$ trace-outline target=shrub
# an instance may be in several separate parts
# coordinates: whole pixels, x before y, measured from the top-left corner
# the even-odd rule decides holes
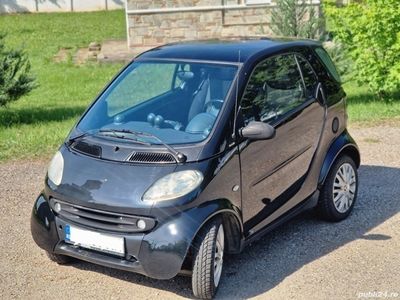
[[[400,12],[398,0],[364,0],[341,8],[331,7],[327,7],[325,13],[332,23],[335,38],[344,44],[349,51],[349,55],[354,63],[354,71],[359,84],[367,84],[370,90],[380,98],[387,98],[393,93],[397,92],[400,88]]]
[[[21,50],[10,50],[5,48],[5,34],[0,32],[0,107],[5,106],[10,102],[18,99],[22,96],[28,93],[36,86],[34,77],[30,75],[30,64],[26,54]]]
[[[281,36],[297,37],[315,39],[320,37],[323,31],[324,21],[315,8],[315,6],[311,5],[312,1],[308,0],[278,0],[276,7],[272,10],[271,17],[271,28],[274,34]]]

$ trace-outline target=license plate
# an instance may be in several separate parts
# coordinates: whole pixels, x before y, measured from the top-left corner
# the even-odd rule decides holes
[[[124,238],[86,230],[72,226],[66,224],[65,229],[65,241],[68,243],[85,248],[108,253],[121,256],[124,256],[125,252],[124,242]]]

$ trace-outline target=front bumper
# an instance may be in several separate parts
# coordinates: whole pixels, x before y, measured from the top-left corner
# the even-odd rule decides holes
[[[179,213],[171,218],[163,224],[158,224],[150,233],[131,233],[133,234],[111,233],[125,238],[125,257],[119,257],[86,249],[65,243],[65,235],[64,231],[65,225],[69,224],[84,228],[81,224],[75,224],[72,222],[64,220],[53,213],[48,201],[44,195],[40,195],[34,205],[31,218],[31,230],[33,238],[37,245],[46,251],[69,256],[86,261],[108,267],[139,273],[157,279],[169,279],[174,277],[180,272],[187,253],[191,244],[192,240],[201,224],[192,218],[190,213]],[[86,228],[90,230],[97,231],[93,228]]]

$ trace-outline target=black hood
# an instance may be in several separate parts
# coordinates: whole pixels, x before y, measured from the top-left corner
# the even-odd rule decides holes
[[[155,181],[168,174],[174,172],[178,164],[135,164],[124,162],[109,161],[92,157],[71,151],[71,150],[64,146],[60,150],[64,159],[64,166],[62,180],[60,186],[55,186],[51,181],[47,179],[47,184],[50,196],[78,205],[105,210],[111,210],[116,212],[143,215],[148,215],[153,204],[142,201],[142,197],[145,192]]]

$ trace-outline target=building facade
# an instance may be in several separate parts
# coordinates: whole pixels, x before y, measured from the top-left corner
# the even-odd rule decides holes
[[[263,36],[272,34],[270,27],[271,11],[276,4],[274,0],[127,0],[126,6],[127,20],[128,42],[129,47],[133,48],[138,47],[153,47],[162,44],[186,40],[224,38],[243,36]],[[315,5],[319,11],[321,3],[317,0],[310,0],[310,5]]]

